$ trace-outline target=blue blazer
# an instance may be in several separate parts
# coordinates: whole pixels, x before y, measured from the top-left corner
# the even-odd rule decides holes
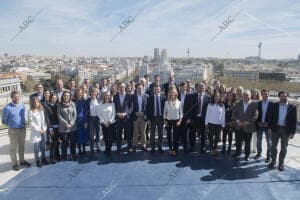
[[[137,119],[137,117],[135,113],[138,112],[139,108],[138,101],[138,95],[136,94],[134,94],[132,98],[133,102],[133,106],[132,119],[135,120]],[[144,120],[148,120],[147,119],[146,115],[147,103],[149,96],[148,94],[142,94],[142,111],[144,114]]]

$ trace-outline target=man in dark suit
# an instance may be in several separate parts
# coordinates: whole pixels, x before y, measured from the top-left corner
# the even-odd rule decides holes
[[[150,126],[151,133],[150,131],[150,137],[151,153],[155,153],[155,130],[157,126],[158,134],[158,152],[163,153],[162,149],[163,137],[163,118],[164,106],[166,99],[166,97],[160,94],[160,85],[155,85],[154,88],[154,95],[150,96],[148,100],[146,111],[146,113],[147,119]]]
[[[36,92],[31,95],[30,96],[30,101],[33,97],[37,96],[38,96],[38,97],[41,103],[44,99],[44,96],[43,95],[44,89],[42,84],[38,83],[38,85],[37,83],[35,87],[36,91]]]
[[[281,139],[281,148],[279,156],[279,164],[278,169],[283,172],[284,168],[284,160],[287,152],[287,148],[289,139],[293,139],[296,131],[297,121],[297,108],[295,105],[288,103],[288,92],[284,91],[278,93],[280,101],[276,103],[274,103],[270,129],[272,140],[272,155],[271,153],[272,160],[269,165],[269,168],[273,168],[276,162],[277,152],[277,148],[278,140]]]
[[[178,87],[175,83],[175,79],[173,75],[170,75],[169,77],[169,81],[167,83],[163,84],[163,87],[165,96],[169,95],[168,94],[168,93],[170,86],[174,85],[176,88],[178,92]]]
[[[233,109],[232,113],[232,117],[234,129],[236,132],[236,151],[233,157],[236,158],[240,157],[241,151],[242,141],[246,142],[245,143],[245,161],[249,161],[249,158],[251,150],[250,144],[251,144],[252,135],[255,129],[256,125],[255,123],[258,115],[257,110],[257,105],[255,102],[251,101],[251,91],[247,90],[243,92],[243,100],[237,103]]]
[[[180,91],[178,97],[179,101],[180,100],[183,112],[183,116],[181,125],[180,126],[180,134],[181,140],[183,144],[184,152],[187,153],[188,153],[187,142],[187,135],[189,134],[189,140],[191,143],[191,132],[194,130],[190,122],[190,124],[186,124],[186,119],[187,121],[186,114],[189,109],[187,106],[184,106],[187,99],[187,102],[190,95],[187,94],[187,86],[186,82],[181,82],[179,88],[180,86]]]
[[[190,134],[194,134],[189,138],[191,139],[190,143],[191,143],[190,151],[194,151],[195,144],[196,138],[196,130],[199,134],[201,143],[200,144],[200,153],[202,154],[206,154],[205,145],[206,134],[205,129],[205,119],[207,107],[210,101],[210,96],[206,94],[205,89],[205,84],[202,83],[198,84],[200,83],[196,84],[197,93],[192,94],[191,93],[189,98],[185,101],[184,108],[184,112],[186,116],[186,124],[188,124],[193,123],[194,131]]]
[[[141,137],[141,141],[142,147],[144,151],[147,151],[146,144],[146,121],[147,123],[146,113],[147,101],[149,96],[147,94],[143,93],[144,87],[140,84],[136,84],[136,88],[137,90],[136,94],[134,94],[132,98],[133,102],[133,110],[132,114],[133,124],[133,138],[134,136],[133,143],[133,150],[134,152],[138,144],[138,140],[140,134]]]
[[[151,84],[150,85],[148,91],[147,91],[150,96],[154,95],[154,87],[158,85],[158,87],[159,85],[161,90],[162,88],[160,82],[160,77],[158,74],[154,76],[154,82]]]
[[[132,150],[132,125],[131,116],[133,108],[132,102],[131,99],[131,95],[125,93],[125,83],[121,83],[120,85],[119,83],[119,92],[114,96],[113,100],[115,105],[116,111],[116,125],[117,131],[116,129],[117,135],[117,151],[121,151],[122,139],[122,134],[124,128],[124,132],[127,136],[127,140],[128,148],[131,152]]]
[[[61,99],[63,92],[67,90],[67,89],[64,88],[64,84],[62,80],[60,79],[59,78],[56,82],[56,89],[52,92],[57,95],[58,101],[59,102],[61,102]]]
[[[267,154],[265,162],[269,162],[270,161],[271,151],[271,144],[272,146],[271,136],[268,131],[270,127],[270,122],[272,114],[272,108],[273,104],[274,103],[269,100],[269,91],[265,89],[261,90],[261,93],[263,100],[258,102],[257,104],[258,110],[258,117],[256,121],[257,132],[257,154],[254,158],[255,160],[260,158],[261,157],[262,149],[262,139],[263,133],[265,133],[267,145]]]

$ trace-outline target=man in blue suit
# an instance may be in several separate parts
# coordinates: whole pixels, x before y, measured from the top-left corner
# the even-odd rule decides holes
[[[133,137],[134,135],[133,144],[133,149],[132,149],[134,152],[138,144],[138,140],[140,134],[141,137],[141,141],[142,147],[144,151],[147,151],[146,144],[146,124],[147,120],[146,115],[146,109],[148,97],[148,94],[143,93],[144,87],[140,84],[136,84],[136,89],[138,91],[134,94],[132,98],[133,102],[133,110],[132,114],[133,124]]]
[[[149,97],[147,105],[146,114],[148,122],[149,123],[151,132],[150,133],[150,139],[151,153],[155,153],[155,130],[157,126],[158,136],[158,152],[163,153],[162,149],[163,137],[163,118],[164,106],[166,99],[166,97],[160,93],[160,85],[155,84],[154,87],[154,94]]]

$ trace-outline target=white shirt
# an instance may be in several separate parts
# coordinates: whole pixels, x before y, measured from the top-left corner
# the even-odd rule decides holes
[[[198,103],[199,101],[199,97],[201,100],[200,109],[201,107],[200,111],[201,110],[200,114],[198,109],[198,115],[196,116],[201,117],[203,107],[203,103],[204,93],[198,93]]]
[[[262,101],[262,117],[261,122],[264,123],[265,121],[265,119],[268,107],[269,101],[269,100],[265,101]]]
[[[28,119],[31,130],[30,141],[32,143],[37,143],[41,141],[41,138],[46,136],[47,125],[45,119],[44,114],[44,110],[37,110],[37,109],[33,111],[31,110],[29,110],[28,115]],[[40,131],[43,130],[46,132],[43,134],[41,134]]]
[[[180,98],[181,106],[182,112],[183,110],[185,99],[185,97],[188,95],[185,93],[181,93]]]
[[[250,103],[250,101],[247,103],[246,104],[243,100],[243,105],[244,111],[243,109],[244,113],[245,114],[248,107]]]
[[[123,106],[124,101],[125,97],[125,94],[121,95],[123,94],[119,93],[119,97],[121,106]]]
[[[143,95],[141,95],[137,94],[138,106],[138,112],[142,112],[142,99]]]
[[[100,123],[108,122],[113,123],[115,122],[115,117],[116,113],[115,108],[115,104],[113,103],[106,103],[104,104],[101,102],[98,107],[97,113],[100,120]]]
[[[181,102],[177,99],[174,101],[169,101],[169,100],[165,102],[164,111],[164,119],[171,120],[177,120],[182,118],[183,116],[182,108],[181,106]]]
[[[279,113],[278,124],[279,126],[283,126],[287,125],[285,123],[287,112],[288,103],[284,104],[283,103],[279,103]]]
[[[91,99],[90,106],[90,116],[97,116],[97,109],[99,105],[98,101],[96,98],[95,100]]]
[[[225,105],[221,106],[217,104],[213,104],[209,103],[207,109],[205,120],[205,124],[207,125],[209,123],[213,124],[220,125],[223,127],[225,127]]]

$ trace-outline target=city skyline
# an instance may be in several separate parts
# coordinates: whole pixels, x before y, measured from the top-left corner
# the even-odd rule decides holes
[[[300,52],[300,30],[299,19],[300,3],[295,0],[250,1],[246,0],[226,1],[218,0],[213,3],[207,0],[192,0],[185,2],[174,0],[166,0],[162,1],[154,0],[139,1],[135,0],[127,1],[116,0],[112,1],[105,0],[73,1],[49,1],[41,2],[36,0],[20,1],[1,0],[0,15],[1,28],[0,35],[1,54],[18,55],[27,54],[45,56],[58,56],[65,55],[69,56],[124,57],[132,57],[153,56],[153,49],[156,47],[160,49],[166,48],[170,57],[186,57],[188,48],[191,57],[202,57],[243,58],[249,56],[257,56],[257,44],[262,41],[262,58],[279,59],[296,58]],[[35,16],[41,9],[42,11],[14,40],[10,41],[24,21],[30,16]],[[140,11],[141,11],[124,30],[119,28],[125,20],[136,15]],[[233,17],[240,11],[239,15],[220,31],[223,22]],[[114,40],[110,41],[120,30],[121,33]],[[211,41],[212,37],[219,32],[218,37]]]

